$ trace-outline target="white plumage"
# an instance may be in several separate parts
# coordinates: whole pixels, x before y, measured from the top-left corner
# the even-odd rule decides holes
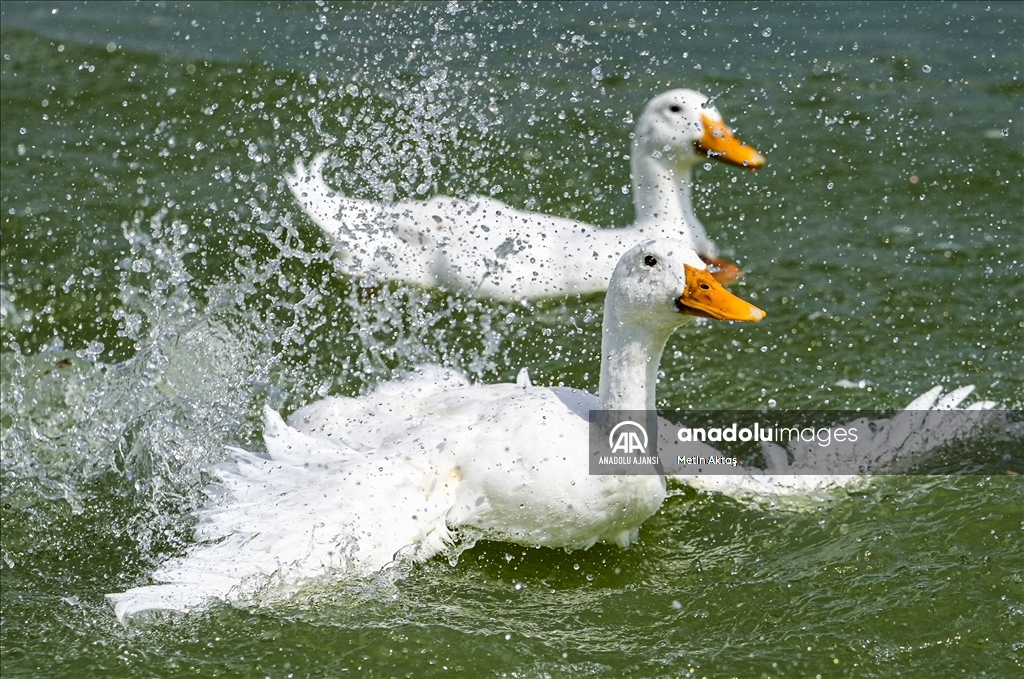
[[[743,466],[741,474],[676,475],[674,480],[700,490],[718,492],[733,498],[798,506],[821,500],[826,492],[839,488],[852,489],[866,485],[872,477],[867,474],[900,470],[899,465],[922,460],[927,453],[952,440],[968,438],[976,434],[988,424],[987,418],[978,417],[973,411],[994,409],[998,405],[991,401],[978,401],[958,408],[975,389],[973,385],[962,387],[943,395],[942,386],[937,386],[910,402],[906,407],[889,418],[875,420],[865,417],[830,428],[827,436],[831,444],[823,447],[811,440],[790,441],[786,447],[774,443],[760,443],[766,465],[764,469]],[[848,432],[853,427],[858,433],[856,440],[839,440],[834,435],[838,428]],[[959,409],[958,415],[948,412]]]
[[[339,260],[345,272],[379,281],[393,278],[421,285],[461,290],[476,296],[509,300],[605,290],[619,256],[635,243],[646,238],[675,238],[697,251],[722,283],[734,279],[739,272],[735,265],[717,259],[717,250],[692,210],[692,167],[707,157],[755,170],[766,162],[761,154],[740,142],[725,125],[719,112],[703,94],[683,89],[666,92],[649,101],[636,126],[631,159],[635,222],[624,228],[603,228],[561,217],[516,209],[493,198],[475,196],[465,201],[449,197],[389,204],[347,197],[327,185],[322,175],[329,155],[318,154],[307,168],[300,159],[286,180],[295,197],[312,220],[334,241]]]
[[[186,555],[159,568],[153,578],[161,583],[110,596],[119,620],[148,609],[191,610],[213,599],[242,600],[263,588],[271,577],[285,593],[310,578],[339,573],[361,575],[377,571],[399,557],[425,560],[450,541],[450,530],[466,527],[499,539],[550,547],[586,548],[601,540],[626,546],[635,540],[639,526],[658,509],[665,495],[664,480],[659,475],[595,476],[588,473],[588,412],[593,409],[653,409],[658,362],[668,337],[690,314],[728,319],[758,321],[765,313],[718,286],[696,254],[679,241],[649,241],[631,249],[619,263],[606,299],[599,397],[575,389],[531,387],[525,377],[518,384],[468,385],[459,378],[441,379],[436,368],[412,379],[385,384],[360,399],[330,398],[297,411],[288,427],[273,410],[266,411],[267,458],[235,449],[236,464],[221,469],[222,493],[200,516],[195,544]]]
[[[716,284],[697,254],[678,241],[655,239],[632,248],[621,258],[609,285],[602,328],[600,389],[597,396],[576,389],[533,387],[524,372],[516,384],[470,385],[459,373],[429,365],[404,379],[385,383],[360,398],[329,398],[301,408],[286,425],[275,411],[266,409],[266,456],[233,449],[235,462],[220,468],[221,481],[208,508],[200,511],[194,546],[153,573],[155,584],[108,596],[120,621],[148,610],[191,611],[217,600],[231,602],[285,596],[313,579],[363,576],[381,571],[397,560],[424,560],[443,550],[458,530],[523,544],[576,549],[607,541],[625,547],[636,540],[640,525],[658,510],[667,492],[661,475],[593,475],[589,473],[589,410],[654,410],[658,364],[669,336],[691,315],[728,320],[760,321],[765,313]],[[848,484],[853,477],[803,477],[778,451],[768,450],[769,472],[751,469],[732,476],[688,477],[682,481],[739,497],[805,493]],[[934,390],[912,407],[956,406],[966,394],[961,391],[939,404]],[[897,442],[878,439],[856,454],[876,455]],[[913,413],[904,421],[894,417],[893,430],[922,425]],[[792,449],[796,465],[800,465],[800,450]]]

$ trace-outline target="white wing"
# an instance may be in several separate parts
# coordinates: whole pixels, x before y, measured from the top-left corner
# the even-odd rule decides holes
[[[805,507],[821,500],[832,490],[862,487],[870,483],[871,473],[904,470],[907,463],[922,460],[931,452],[951,441],[976,435],[986,421],[970,411],[992,410],[998,405],[991,401],[980,401],[958,408],[974,390],[973,386],[962,387],[942,396],[942,387],[937,386],[914,400],[891,418],[882,420],[860,419],[831,428],[831,434],[841,427],[846,430],[855,427],[860,434],[856,441],[846,440],[839,442],[830,434],[831,445],[823,449],[814,442],[791,441],[787,449],[775,443],[760,443],[766,462],[765,469],[745,467],[741,474],[719,474],[675,476],[674,480],[701,490],[718,492],[737,499]],[[858,470],[862,473],[823,473],[823,470]],[[961,410],[960,418],[948,411]]]
[[[200,511],[194,544],[186,555],[166,563],[152,577],[163,584],[140,587],[108,596],[121,622],[141,612],[152,610],[190,611],[216,600],[234,601],[249,598],[273,580],[275,595],[285,596],[310,579],[330,575],[362,576],[381,570],[397,557],[425,559],[440,551],[449,540],[444,516],[454,501],[454,482],[430,463],[390,460],[387,464],[347,448],[301,434],[284,423],[276,412],[267,408],[265,438],[270,460],[235,448],[236,463],[222,467],[220,494],[207,509]]]
[[[329,156],[320,153],[307,167],[299,160],[286,180],[298,203],[316,224],[334,240],[341,265],[347,273],[376,281],[394,278],[421,285],[465,289],[477,295],[505,300],[604,291],[620,255],[644,236],[636,227],[604,229],[557,216],[518,210],[492,198],[476,196],[466,201],[442,196],[427,201],[386,204],[346,197],[327,186],[322,173]]]

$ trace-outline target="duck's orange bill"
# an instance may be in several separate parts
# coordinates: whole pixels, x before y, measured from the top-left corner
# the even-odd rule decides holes
[[[686,286],[684,292],[676,301],[677,309],[682,313],[711,319],[758,322],[766,316],[766,312],[732,294],[719,284],[707,269],[699,269],[685,264]]]
[[[711,257],[701,256],[701,258],[708,266],[709,271],[716,281],[723,285],[727,285],[735,281],[742,276],[743,272],[737,265],[729,261]]]
[[[701,139],[695,143],[696,149],[708,157],[730,164],[752,170],[756,170],[762,167],[766,162],[765,157],[756,150],[740,141],[722,120],[713,120],[703,113],[701,117],[704,127],[704,132]]]

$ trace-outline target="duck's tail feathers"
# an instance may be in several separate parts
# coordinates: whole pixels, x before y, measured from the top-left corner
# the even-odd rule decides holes
[[[428,286],[436,285],[436,258],[440,247],[429,234],[430,215],[421,214],[424,206],[418,203],[404,203],[396,205],[345,196],[328,185],[322,174],[330,156],[325,152],[316,155],[307,167],[300,158],[296,160],[293,173],[287,174],[285,180],[294,197],[307,215],[333,241],[340,268],[348,274],[366,279],[363,286],[371,287],[393,279]]]
[[[107,596],[122,623],[137,613],[159,610],[191,612],[218,600],[227,602],[270,601],[284,597],[313,580],[362,577],[381,571],[397,560],[423,560],[438,553],[452,541],[444,520],[453,502],[458,471],[443,471],[410,459],[371,457],[336,444],[302,434],[283,422],[278,413],[268,408],[265,412],[266,456],[232,448],[235,461],[219,467],[221,483],[211,487],[211,505],[197,513],[194,543],[183,557],[170,560],[153,574],[154,584]]]

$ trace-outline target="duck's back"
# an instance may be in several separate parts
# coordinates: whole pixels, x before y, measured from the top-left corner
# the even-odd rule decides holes
[[[321,417],[311,436],[284,423],[275,411],[266,410],[266,457],[235,449],[236,462],[220,469],[222,487],[208,508],[200,512],[194,544],[185,556],[169,561],[153,575],[160,583],[109,596],[120,619],[151,609],[192,610],[210,600],[245,600],[264,591],[283,597],[313,578],[369,575],[400,558],[423,560],[436,554],[451,542],[451,530],[472,529],[485,536],[531,545],[584,549],[602,540],[626,546],[635,540],[640,524],[657,510],[666,494],[661,476],[590,476],[588,462],[588,411],[597,407],[597,398],[579,390],[526,387],[510,384],[434,388],[422,383],[411,389],[383,389],[359,399],[336,399],[306,411]],[[409,400],[389,408],[381,396],[400,398],[405,393]]]
[[[635,540],[637,527],[658,509],[664,497],[664,484],[658,475],[602,476],[589,474],[589,411],[600,407],[595,395],[569,388],[524,387],[510,384],[441,388],[435,390],[412,383],[405,393],[375,391],[359,399],[337,400],[311,409],[319,411],[314,419],[298,411],[292,422],[314,435],[373,444],[378,453],[411,465],[422,464],[458,479],[455,501],[445,520],[449,528],[474,528],[502,539],[534,545],[579,548],[603,541],[626,545]]]
[[[649,228],[602,228],[560,216],[518,209],[488,196],[474,196],[464,199],[441,196],[424,201],[386,203],[347,197],[327,185],[322,174],[327,156],[318,156],[308,168],[298,163],[295,174],[288,177],[289,186],[311,219],[336,242],[338,258],[347,273],[373,280],[403,280],[430,287],[445,287],[467,291],[477,296],[506,300],[604,291],[619,256],[639,238],[660,235]],[[681,229],[679,224],[664,225],[673,233]]]

